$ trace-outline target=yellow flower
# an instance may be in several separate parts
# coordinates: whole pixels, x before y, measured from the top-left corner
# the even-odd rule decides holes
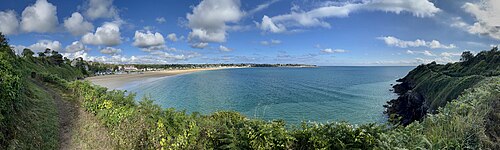
[[[161,129],[165,126],[164,125],[161,121],[162,120],[158,120],[157,125],[159,129]]]
[[[107,110],[108,109],[112,108],[113,104],[112,101],[106,100],[104,102],[104,106]]]

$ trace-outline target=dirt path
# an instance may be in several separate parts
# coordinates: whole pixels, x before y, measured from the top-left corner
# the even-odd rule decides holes
[[[117,149],[108,131],[100,122],[94,115],[88,112],[78,104],[78,101],[74,99],[70,93],[65,93],[63,92],[48,86],[41,82],[33,80],[33,82],[47,92],[54,99],[57,109],[58,113],[59,129],[59,149],[63,150],[72,149]]]
[[[63,100],[59,93],[55,91],[44,84],[38,81],[34,81],[35,84],[44,89],[47,93],[51,95],[54,100],[55,101],[58,113],[59,127],[59,148],[62,149],[67,150],[65,149],[70,149],[71,141],[71,131],[72,133],[75,117],[76,115],[77,117],[77,110],[75,106],[75,105],[70,102]]]

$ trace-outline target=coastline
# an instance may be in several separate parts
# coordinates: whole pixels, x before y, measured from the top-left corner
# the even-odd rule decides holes
[[[94,84],[105,87],[111,90],[125,87],[127,84],[136,82],[145,81],[151,79],[164,77],[190,73],[203,71],[216,70],[224,69],[239,68],[237,67],[222,67],[218,68],[200,68],[196,69],[176,70],[153,71],[148,72],[129,74],[119,74],[111,75],[97,76],[85,78],[86,81],[90,81]]]

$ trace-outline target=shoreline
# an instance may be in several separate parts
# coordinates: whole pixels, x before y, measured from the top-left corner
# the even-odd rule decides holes
[[[136,83],[140,81],[145,81],[151,79],[164,77],[191,73],[203,71],[216,70],[227,69],[240,68],[238,67],[222,67],[220,68],[201,68],[195,69],[175,70],[153,71],[140,73],[128,74],[118,74],[110,75],[96,76],[85,78],[85,81],[89,81],[94,84],[97,85],[108,88],[109,90],[118,89],[122,88],[132,83]]]

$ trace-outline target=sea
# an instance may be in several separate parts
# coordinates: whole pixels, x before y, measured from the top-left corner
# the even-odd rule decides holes
[[[336,66],[334,67],[295,68],[239,68],[204,71],[152,79],[138,83],[131,84],[122,88],[137,95],[137,101],[147,96],[155,100],[155,103],[165,108],[173,108],[186,111],[186,113],[198,112],[202,114],[208,114],[218,111],[236,111],[250,118],[262,119],[267,121],[276,120],[284,120],[287,124],[298,125],[303,122],[311,122],[324,123],[345,121],[353,124],[376,123],[385,123],[388,117],[383,114],[384,109],[383,105],[389,100],[397,97],[391,90],[397,79],[404,77],[414,67],[386,66],[347,66]]]

